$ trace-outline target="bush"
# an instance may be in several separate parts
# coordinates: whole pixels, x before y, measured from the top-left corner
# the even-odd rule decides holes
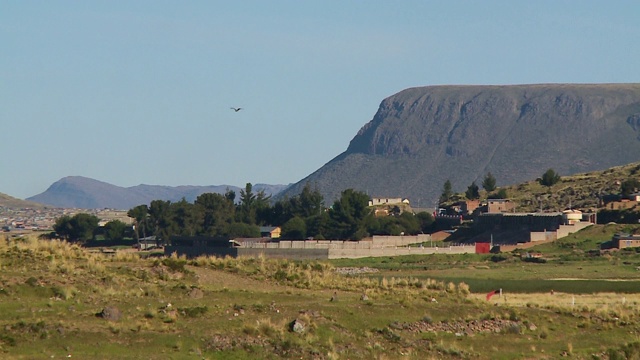
[[[178,309],[180,313],[184,316],[194,318],[199,316],[205,314],[208,310],[207,306],[195,306],[197,307],[180,308]]]
[[[172,270],[172,271],[185,272],[185,266],[187,262],[186,259],[180,258],[170,257],[162,259],[162,264]]]

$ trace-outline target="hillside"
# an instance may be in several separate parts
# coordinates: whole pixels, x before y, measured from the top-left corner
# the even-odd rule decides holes
[[[550,187],[543,186],[536,180],[530,181],[515,185],[505,187],[509,198],[518,203],[518,211],[528,212],[540,209],[557,211],[570,208],[586,210],[591,210],[597,207],[603,196],[611,194],[620,195],[622,181],[633,178],[640,180],[640,162],[625,165],[613,167],[605,170],[577,174],[570,176],[563,176],[560,182]]]
[[[147,204],[154,200],[178,201],[183,198],[192,203],[201,193],[224,193],[228,190],[234,190],[239,197],[240,188],[236,186],[223,185],[201,186],[181,186],[139,185],[131,187],[121,187],[104,182],[80,176],[70,176],[59,180],[50,186],[45,192],[28,198],[31,201],[66,208],[77,208],[90,209],[105,208],[127,210],[138,205]],[[266,194],[274,194],[284,189],[286,185],[253,184],[253,192],[264,190]]]
[[[30,236],[0,242],[0,300],[0,347],[3,359],[327,359],[638,359],[640,351],[637,335],[640,328],[637,264],[640,256],[634,252],[621,252],[598,259],[572,251],[572,260],[561,258],[542,265],[523,261],[511,255],[496,263],[493,255],[445,255],[372,258],[330,262],[301,262],[264,258],[214,258],[142,257],[142,252],[119,250],[114,253],[91,252],[66,242],[42,240]],[[583,244],[581,237],[571,243]]]
[[[45,205],[35,202],[18,199],[10,196],[0,192],[0,207],[16,209],[30,208],[37,209],[44,208]]]
[[[408,197],[415,207],[433,207],[447,178],[451,180],[454,191],[464,191],[474,180],[478,185],[488,171],[496,177],[499,187],[538,178],[550,167],[562,175],[584,173],[640,161],[640,84],[544,84],[539,85],[484,86],[432,86],[407,89],[383,100],[373,119],[361,128],[344,152],[282,193],[281,196],[298,194],[306,182],[315,185],[328,202],[338,197],[342,190],[352,188],[366,192],[372,196]]]

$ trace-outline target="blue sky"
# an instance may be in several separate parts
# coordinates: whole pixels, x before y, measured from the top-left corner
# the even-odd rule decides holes
[[[0,1],[0,128],[2,132],[0,192],[20,198],[36,195],[64,176],[81,175],[125,187],[141,184],[174,185],[238,185],[250,183],[286,184],[299,181],[345,150],[356,132],[373,117],[381,100],[408,87],[445,84],[607,83],[640,82],[640,2],[632,1],[278,1],[13,1]],[[236,114],[230,107],[245,108]]]

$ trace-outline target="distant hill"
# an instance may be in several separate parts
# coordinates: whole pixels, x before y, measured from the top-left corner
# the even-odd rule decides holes
[[[35,202],[18,199],[10,196],[0,192],[0,207],[15,209],[21,209],[25,208],[40,209],[46,207],[43,204]]]
[[[138,205],[147,204],[154,200],[161,200],[178,201],[184,198],[191,203],[202,193],[224,193],[228,190],[234,190],[239,198],[240,187],[227,185],[197,186],[181,186],[139,185],[125,188],[89,178],[78,176],[70,176],[61,179],[50,186],[45,192],[28,198],[31,201],[63,208],[75,208],[90,209],[105,208],[127,210]],[[266,194],[275,194],[283,190],[288,185],[253,184],[253,192],[264,190]]]
[[[320,191],[329,205],[347,187],[363,191],[374,197],[398,197],[409,198],[413,206],[433,208],[447,179],[451,181],[455,192],[464,191],[474,180],[478,186],[488,171],[496,177],[498,186],[513,184],[537,178],[550,168],[563,175],[589,172],[640,161],[640,84],[542,84],[537,85],[485,86],[432,86],[407,89],[383,100],[373,119],[361,128],[345,151],[316,171],[284,191],[278,196],[291,196],[299,193],[305,184],[309,183]]]

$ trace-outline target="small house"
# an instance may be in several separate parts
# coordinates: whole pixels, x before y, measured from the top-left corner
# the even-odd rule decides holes
[[[496,213],[511,212],[515,209],[516,203],[508,199],[487,199],[487,213]]]
[[[620,234],[615,234],[612,239],[612,243],[613,247],[619,249],[635,247],[640,247],[640,235]]]
[[[280,238],[281,234],[281,229],[280,227],[268,226],[262,226],[261,228],[260,226],[260,231],[261,237],[271,238],[273,239]]]

